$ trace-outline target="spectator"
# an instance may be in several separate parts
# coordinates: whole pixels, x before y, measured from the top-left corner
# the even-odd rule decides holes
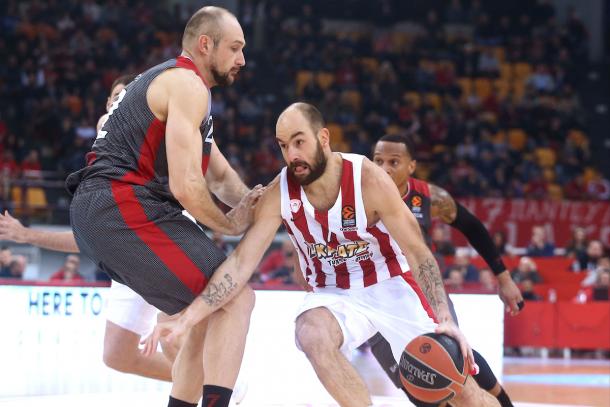
[[[448,273],[447,277],[444,282],[445,286],[450,290],[462,290],[463,288],[464,279],[463,275],[459,270],[455,269],[450,269]]]
[[[542,301],[543,299],[542,297],[537,294],[534,290],[534,285],[531,279],[526,279],[521,282],[521,292],[524,299],[524,300],[531,301]]]
[[[0,278],[10,278],[11,273],[10,272],[10,265],[12,261],[12,254],[10,249],[6,246],[2,246],[0,249]]]
[[[489,291],[496,292],[497,290],[496,280],[492,272],[488,269],[483,269],[479,271],[479,281],[481,286],[484,290]]]
[[[449,268],[447,275],[452,271],[457,270],[462,274],[464,281],[469,282],[479,282],[479,275],[478,270],[475,266],[470,263],[470,256],[467,250],[457,250],[454,260],[454,264]]]
[[[581,286],[586,287],[595,285],[598,280],[600,274],[606,271],[610,271],[610,257],[602,257],[596,262],[595,267],[588,270],[587,275],[581,282]]]
[[[501,256],[508,255],[512,255],[512,249],[511,245],[507,243],[505,233],[501,231],[496,231],[492,236],[493,242]]]
[[[534,226],[532,229],[532,235],[530,243],[527,249],[527,255],[533,257],[549,257],[554,255],[554,251],[555,247],[554,244],[547,240],[546,232],[543,226]]]
[[[591,240],[587,245],[586,251],[583,257],[580,259],[577,258],[572,265],[572,270],[576,272],[584,271],[588,270],[590,271],[598,269],[598,262],[604,255],[604,248],[602,243],[598,240]]]
[[[65,261],[63,266],[55,273],[51,275],[50,280],[55,282],[60,281],[84,281],[83,277],[78,271],[80,264],[80,258],[76,255],[68,255]]]
[[[21,255],[14,255],[9,266],[9,274],[6,278],[17,279],[22,279],[26,269],[27,264],[27,260],[25,256]]]
[[[293,281],[292,274],[295,265],[293,257],[294,253],[292,244],[289,238],[285,237],[280,248],[272,251],[263,259],[259,267],[259,275],[261,282],[280,281],[286,283],[290,283]]]
[[[565,249],[566,253],[564,254],[568,257],[573,258],[580,264],[586,264],[587,254],[586,255],[588,243],[586,236],[586,232],[584,228],[580,227],[575,227],[572,233],[572,237],[568,243]]]
[[[542,279],[537,271],[537,267],[535,263],[530,257],[525,256],[520,258],[518,265],[511,273],[512,278],[517,284],[522,282],[525,280],[529,280],[533,283],[541,283]]]
[[[589,301],[610,301],[610,269],[607,269],[600,272],[596,284],[592,288],[590,296],[588,298]]]
[[[540,64],[536,68],[535,72],[527,79],[527,84],[537,91],[549,93],[555,89],[555,82],[546,65]]]
[[[455,254],[455,247],[452,243],[450,239],[449,232],[446,227],[440,226],[436,226],[432,231],[431,235],[432,245],[434,253],[438,254],[442,256],[451,256]]]

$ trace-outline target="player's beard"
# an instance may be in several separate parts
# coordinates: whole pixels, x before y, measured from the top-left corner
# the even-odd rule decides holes
[[[214,82],[219,86],[228,86],[232,84],[234,80],[235,79],[231,77],[231,70],[228,71],[223,73],[219,71],[217,66],[215,63],[211,65],[210,70],[214,79]]]
[[[291,163],[288,168],[293,178],[301,185],[309,185],[324,174],[327,163],[327,159],[323,152],[322,147],[318,139],[317,142],[317,146],[313,164],[298,160]],[[306,166],[309,170],[309,174],[302,177],[295,175],[294,171],[297,166]]]

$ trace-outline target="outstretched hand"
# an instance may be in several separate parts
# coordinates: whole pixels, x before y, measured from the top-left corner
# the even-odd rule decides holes
[[[159,342],[161,338],[166,338],[167,343],[171,344],[179,342],[183,335],[189,331],[190,327],[185,324],[183,318],[178,318],[169,320],[158,322],[153,331],[149,336],[141,340],[140,344],[144,347],[140,350],[144,356],[151,356],[156,353]]]
[[[25,243],[25,238],[26,228],[22,225],[20,221],[10,215],[9,211],[5,211],[4,214],[0,213],[0,240],[6,240],[13,241],[19,243]]]

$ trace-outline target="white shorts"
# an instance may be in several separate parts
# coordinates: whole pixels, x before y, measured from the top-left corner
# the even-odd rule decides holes
[[[151,333],[157,321],[156,318],[159,310],[145,301],[141,296],[125,285],[112,281],[105,309],[107,320],[123,328],[141,336],[145,336]]]
[[[424,333],[433,332],[437,325],[432,318],[432,311],[427,312],[415,288],[401,276],[397,276],[368,287],[355,289],[341,289],[333,287],[318,288],[305,296],[304,302],[299,311],[299,315],[310,309],[321,307],[329,309],[338,322],[343,334],[343,343],[340,349],[347,356],[355,349],[372,337],[375,333],[380,332],[390,344],[396,361],[399,361],[404,348],[413,338]],[[406,278],[411,280],[415,285],[410,273],[406,273]]]

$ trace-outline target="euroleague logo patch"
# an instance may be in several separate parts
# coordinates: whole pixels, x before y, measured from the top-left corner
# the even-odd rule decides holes
[[[345,228],[355,227],[356,225],[356,215],[354,207],[350,205],[347,205],[342,208],[341,214],[342,220],[342,227]]]
[[[420,196],[414,196],[411,200],[412,206],[415,207],[421,207],[422,205],[422,200]]]

